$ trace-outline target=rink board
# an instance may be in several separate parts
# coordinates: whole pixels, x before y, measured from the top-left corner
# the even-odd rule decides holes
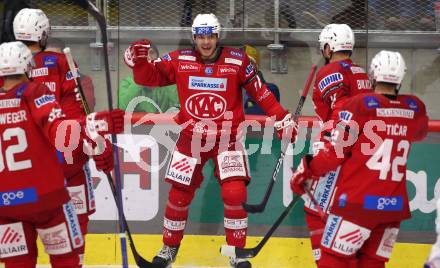
[[[272,238],[260,252],[258,256],[252,259],[253,267],[258,268],[288,268],[293,267],[310,268],[314,267],[310,249],[309,239],[282,238]],[[197,236],[191,235],[184,238],[175,267],[228,267],[227,259],[219,254],[219,248],[224,242],[224,238],[220,236]],[[87,242],[86,257],[85,261],[86,265],[117,265],[121,263],[120,255],[119,240],[118,236],[114,235],[102,235],[92,234],[87,237]],[[408,268],[421,267],[428,254],[430,249],[430,245],[420,244],[398,243],[395,248],[391,260],[387,267],[391,268]],[[161,236],[157,235],[135,235],[134,239],[138,250],[143,257],[151,260],[154,255],[159,249],[161,242]],[[250,237],[248,241],[248,247],[254,247],[260,240],[260,238]],[[48,257],[44,253],[39,260],[39,264],[48,264]],[[136,265],[129,251],[129,261],[130,265]]]

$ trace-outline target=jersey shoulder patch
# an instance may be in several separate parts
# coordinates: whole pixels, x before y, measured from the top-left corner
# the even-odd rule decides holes
[[[353,65],[349,63],[344,61],[343,59],[342,61],[340,61],[338,62],[341,68],[344,69],[348,69]]]
[[[357,96],[362,96],[363,102],[365,107],[368,109],[373,109],[380,108],[381,105],[380,104],[379,98],[376,96],[368,94],[368,95],[363,96],[361,94]]]

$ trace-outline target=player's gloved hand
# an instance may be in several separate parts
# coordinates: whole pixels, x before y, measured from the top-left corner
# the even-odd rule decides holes
[[[148,54],[149,50],[151,47],[151,43],[148,39],[144,39],[131,43],[131,45],[125,50],[124,55],[124,60],[127,65],[131,68],[134,67],[135,63],[140,60],[148,60]]]
[[[307,155],[302,158],[300,163],[291,178],[290,183],[291,190],[298,195],[303,195],[305,192],[304,187],[311,187],[308,185],[313,179],[317,179],[317,177],[313,175],[312,171],[310,169],[309,164],[313,157],[311,155]]]
[[[278,138],[282,140],[283,139],[289,139],[291,143],[295,143],[296,141],[298,128],[297,123],[293,120],[293,116],[289,113],[287,113],[282,120],[277,121],[273,124],[277,132]]]
[[[86,134],[90,139],[95,140],[100,136],[108,134],[114,134],[121,133],[124,129],[124,116],[125,112],[119,109],[115,109],[111,111],[96,112],[89,114],[86,118]]]
[[[99,145],[101,146],[105,146],[105,147],[101,153],[93,155],[93,160],[95,161],[96,169],[105,173],[109,173],[110,171],[114,169],[113,148],[111,147],[113,147],[111,143],[108,139],[106,139],[104,144]]]

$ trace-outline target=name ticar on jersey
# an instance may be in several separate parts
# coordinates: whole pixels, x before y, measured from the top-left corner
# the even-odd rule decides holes
[[[21,102],[19,98],[16,98],[12,99],[8,99],[0,100],[0,109],[12,108],[19,107]]]
[[[357,80],[357,85],[359,90],[366,89],[372,89],[372,84],[370,80]]]

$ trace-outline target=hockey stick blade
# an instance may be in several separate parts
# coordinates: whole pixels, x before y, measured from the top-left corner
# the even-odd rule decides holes
[[[259,204],[254,204],[242,203],[243,208],[246,212],[253,213],[259,213],[263,212],[267,204],[277,178],[278,173],[284,160],[285,154],[287,150],[289,143],[285,142],[282,146],[282,148],[271,178],[271,180],[268,185],[264,196],[262,200]],[[313,79],[317,68],[316,64],[313,64],[312,66],[305,85],[302,91],[302,93],[296,109],[293,118],[294,121],[297,122],[300,115]]]
[[[284,210],[272,226],[259,243],[256,247],[252,248],[241,248],[228,245],[222,245],[220,250],[221,254],[229,257],[242,258],[254,258],[259,252],[282,222],[292,209],[300,198],[300,196],[296,195],[289,204]]]

